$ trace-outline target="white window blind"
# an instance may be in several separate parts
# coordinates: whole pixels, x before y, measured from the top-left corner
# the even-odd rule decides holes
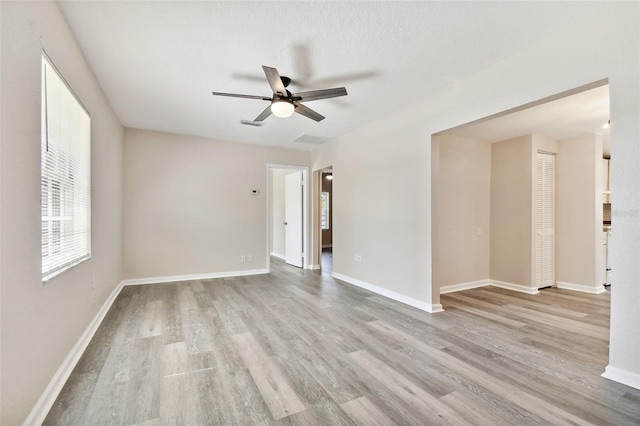
[[[45,281],[90,257],[91,253],[91,222],[90,203],[91,199],[90,164],[90,118],[88,113],[47,58],[43,55],[42,70],[41,204],[42,264],[42,276]]]

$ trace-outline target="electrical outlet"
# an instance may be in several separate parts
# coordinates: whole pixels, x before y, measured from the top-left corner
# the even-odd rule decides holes
[[[360,254],[356,253],[354,256],[354,261],[357,262],[362,262],[362,254]]]
[[[241,255],[240,259],[241,263],[243,263],[247,260],[246,259],[245,255]]]
[[[252,255],[248,255],[248,262],[253,262],[253,257]]]
[[[479,236],[483,235],[483,229],[482,227],[478,227],[477,230],[477,236]]]

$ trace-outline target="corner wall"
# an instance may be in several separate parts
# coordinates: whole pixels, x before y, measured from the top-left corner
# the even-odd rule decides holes
[[[440,162],[439,185],[439,211],[437,223],[438,236],[439,280],[440,288],[450,286],[485,281],[489,278],[490,230],[491,143],[444,134],[439,136],[440,141],[439,156]]]
[[[532,136],[529,135],[491,144],[491,175],[490,264],[490,279],[516,286],[532,287],[531,272],[532,246],[531,230],[532,226]]]
[[[599,271],[602,266],[602,244],[601,240],[602,224],[602,136],[594,134],[577,138],[558,140],[556,162],[556,279],[559,287],[583,287],[585,291],[593,293],[604,290],[603,283],[598,282],[600,276]]]
[[[2,390],[0,423],[4,425],[22,424],[65,359],[121,279],[122,244],[121,233],[123,129],[84,58],[57,4],[57,2],[0,2],[1,20],[1,165],[0,249],[1,253],[1,364]],[[92,257],[44,284],[41,279],[40,170],[41,61],[43,48],[90,113],[92,130]]]

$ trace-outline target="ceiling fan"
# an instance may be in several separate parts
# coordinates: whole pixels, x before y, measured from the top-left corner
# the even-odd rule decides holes
[[[318,122],[324,119],[325,117],[304,105],[301,102],[311,101],[342,96],[346,96],[347,92],[344,87],[309,91],[292,94],[287,88],[291,81],[289,77],[281,76],[275,68],[262,66],[273,93],[271,97],[238,94],[217,92],[212,92],[213,95],[253,99],[257,99],[271,102],[267,108],[255,118],[253,122],[243,120],[241,123],[255,125],[263,121],[272,114],[279,117],[289,117],[295,112],[313,120]]]

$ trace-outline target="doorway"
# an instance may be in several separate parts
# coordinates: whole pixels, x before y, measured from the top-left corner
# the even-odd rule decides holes
[[[489,118],[441,132],[433,136],[432,200],[434,223],[432,230],[433,258],[433,280],[435,293],[446,293],[489,285],[530,294],[536,294],[539,288],[553,286],[564,289],[596,294],[605,291],[600,276],[606,267],[603,263],[602,247],[603,207],[602,192],[607,190],[604,184],[602,157],[606,150],[605,142],[608,131],[605,127],[609,119],[609,94],[607,80],[602,80]],[[537,177],[547,181],[549,200],[536,199],[537,185]],[[537,156],[539,151],[556,154],[539,163]],[[536,167],[553,168],[548,174],[536,174]]]
[[[277,258],[294,267],[309,268],[308,254],[308,186],[307,182],[309,170],[305,167],[285,165],[267,165],[267,171],[269,193],[267,199],[267,248],[269,253],[267,270],[270,270],[271,257]]]
[[[320,268],[323,274],[331,274],[333,271],[333,206],[334,202],[333,193],[333,170],[331,166],[320,171],[320,189],[319,193],[320,197],[319,202],[320,212],[319,216],[320,256]]]

